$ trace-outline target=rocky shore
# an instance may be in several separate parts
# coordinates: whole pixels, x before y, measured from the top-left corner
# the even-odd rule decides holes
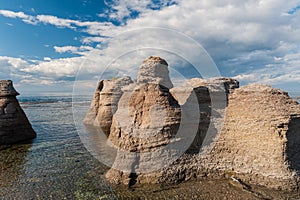
[[[166,61],[158,57],[152,56],[143,62],[136,81],[132,81],[129,76],[114,80],[103,80],[99,83],[90,108],[83,123],[102,128],[103,132],[107,137],[109,145],[118,150],[113,167],[107,172],[106,177],[111,183],[130,185],[148,183],[176,183],[189,180],[216,179],[228,179],[241,187],[247,188],[249,184],[259,185],[282,190],[298,190],[300,183],[300,105],[285,92],[266,85],[254,84],[240,87],[237,80],[226,78],[203,79],[199,78],[188,80],[180,87],[174,87],[169,77],[168,66]]]

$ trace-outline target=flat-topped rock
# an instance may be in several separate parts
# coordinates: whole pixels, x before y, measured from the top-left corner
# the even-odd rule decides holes
[[[172,88],[173,86],[169,76],[168,63],[163,59],[159,57],[155,56],[151,56],[151,57],[142,62],[141,66],[140,66],[138,74],[137,81],[138,84],[145,83],[150,83],[159,84],[167,88]]]
[[[20,94],[15,90],[13,86],[12,81],[8,80],[3,80],[5,81],[0,81],[0,144],[11,144],[26,140],[32,139],[36,137],[36,133],[32,128],[30,123],[16,98],[16,96]]]
[[[266,85],[256,84],[251,84],[237,89],[229,95],[228,104],[223,132],[221,134],[212,151],[207,157],[207,167],[225,171],[232,170],[238,173],[243,174],[242,179],[252,183],[280,189],[294,189],[298,187],[300,167],[300,105],[288,96],[287,92]]]
[[[190,87],[195,88],[203,86],[208,88],[210,91],[211,92],[224,92],[229,93],[233,91],[234,89],[239,88],[239,83],[236,79],[220,77],[215,78],[204,79],[198,78],[193,78],[184,82],[182,87]]]

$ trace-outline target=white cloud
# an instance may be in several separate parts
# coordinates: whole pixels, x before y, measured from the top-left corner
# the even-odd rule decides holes
[[[113,23],[107,22],[84,22],[77,20],[66,19],[55,17],[57,16],[45,15],[40,15],[34,16],[28,15],[22,12],[17,12],[6,10],[0,10],[0,15],[11,18],[19,18],[26,23],[34,25],[36,25],[39,23],[48,24],[56,26],[60,28],[66,28],[75,29],[78,27],[85,28],[83,31],[88,33],[92,35],[102,35],[102,31],[108,31],[113,29],[114,27]]]
[[[267,65],[262,68],[256,70],[250,71],[246,73],[238,75],[235,78],[245,83],[252,82],[262,83],[276,85],[280,85],[288,83],[289,84],[300,84],[300,52],[297,53],[289,54],[280,59],[275,59],[275,62]]]
[[[93,51],[94,49],[93,47],[87,46],[82,46],[78,47],[74,46],[64,46],[58,47],[60,46],[55,46],[52,48],[54,48],[56,52],[60,53],[64,53],[68,52],[69,53],[81,55],[85,55],[89,54],[89,51]]]
[[[15,12],[7,10],[0,10],[0,14],[6,17],[13,18],[19,18],[24,19],[28,17],[28,15],[27,15],[22,12]]]
[[[275,83],[300,82],[300,53],[300,12],[289,13],[293,8],[297,8],[299,4],[298,0],[285,1],[281,0],[226,0],[222,1],[212,0],[191,0],[187,1],[179,0],[174,5],[171,0],[159,1],[161,4],[157,10],[152,0],[145,0],[121,1],[117,0],[110,4],[111,8],[105,15],[124,23],[119,27],[110,22],[94,22],[63,19],[53,16],[44,15],[30,16],[23,13],[1,10],[0,14],[12,18],[19,18],[28,23],[34,24],[39,23],[50,24],[59,27],[63,27],[83,31],[90,35],[81,39],[83,46],[54,46],[55,51],[61,53],[68,52],[81,55],[73,58],[46,60],[34,65],[26,64],[23,72],[41,74],[46,77],[74,76],[81,65],[83,69],[83,74],[93,74],[101,73],[110,62],[112,68],[119,69],[119,74],[128,73],[150,54],[155,53],[167,58],[171,66],[180,65],[181,60],[170,54],[182,51],[188,54],[189,61],[199,63],[199,59],[190,44],[178,43],[178,37],[174,35],[172,29],[192,37],[197,43],[202,44],[217,64],[223,75],[235,77],[245,82],[259,82],[275,84]],[[158,28],[154,31],[145,27],[171,28],[169,32]],[[88,47],[90,43],[100,43],[96,48]],[[134,11],[140,14],[132,19],[130,17]],[[117,38],[111,41],[110,38]]]
[[[78,69],[82,62],[82,61],[81,57],[75,57],[73,58],[62,58],[44,62],[41,61],[39,64],[26,66],[26,68],[21,71],[23,71],[30,74],[30,73],[35,74],[40,74],[47,77],[52,77],[55,79],[56,77],[65,76],[73,76],[76,74],[76,70]]]
[[[108,17],[111,19],[117,20],[122,22],[127,18],[132,16],[130,15],[137,15],[140,13],[144,13],[150,11],[154,9],[160,9],[166,6],[168,6],[177,2],[176,0],[161,0],[157,1],[149,0],[136,0],[126,1],[120,0],[116,0],[114,1],[109,2],[111,3],[106,2],[107,5],[111,8],[110,12],[107,12]],[[100,14],[99,17],[103,17],[106,15]]]
[[[0,56],[0,62],[2,67],[8,67],[12,69],[21,69],[27,66],[25,65],[28,65],[28,63],[24,60],[20,58],[14,58],[6,56]]]
[[[107,40],[107,38],[103,37],[86,37],[82,39],[82,43],[87,44],[94,42],[99,43],[106,42]]]
[[[58,27],[74,28],[76,28],[71,25],[74,24],[75,21],[74,20],[62,19],[55,16],[45,15],[37,15],[36,18],[38,22],[42,22],[42,23],[54,25]]]
[[[61,47],[57,46],[54,46],[55,51],[59,53],[72,52],[76,52],[78,48],[74,46],[65,46]]]
[[[35,25],[36,23],[37,25],[37,22],[33,16],[27,15],[23,12],[15,12],[7,10],[0,10],[0,14],[6,17],[13,18],[19,18],[26,23]]]

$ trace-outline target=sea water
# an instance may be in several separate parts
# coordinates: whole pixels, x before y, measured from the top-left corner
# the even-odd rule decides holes
[[[80,138],[80,134],[77,126],[83,118],[89,107],[93,95],[79,96],[51,96],[24,96],[18,97],[20,103],[37,134],[37,138],[30,142],[8,146],[0,146],[0,199],[119,199],[154,199],[202,199],[219,198],[226,196],[231,199],[237,199],[241,198],[256,199],[256,195],[250,193],[231,186],[226,180],[210,181],[202,181],[186,183],[178,185],[167,186],[161,185],[152,187],[148,186],[140,188],[115,187],[106,182],[104,174],[110,168],[98,160],[88,151]],[[279,196],[285,194],[278,194],[272,191],[264,190],[266,196],[268,193]]]
[[[0,181],[0,199],[79,199],[83,198],[92,199],[96,199],[104,196],[114,198],[114,193],[103,177],[104,172],[107,170],[107,167],[92,157],[81,142],[74,124],[72,106],[72,96],[37,96],[33,97],[19,97],[19,101],[33,127],[37,134],[37,138],[31,142],[10,146],[3,146],[0,152],[0,164],[1,168]],[[87,110],[90,98],[76,99],[81,100],[83,110]]]

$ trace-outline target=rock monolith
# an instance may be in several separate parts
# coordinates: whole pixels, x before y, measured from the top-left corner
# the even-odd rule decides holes
[[[300,106],[298,102],[289,97],[288,93],[270,86],[257,84],[248,85],[239,88],[239,81],[229,78],[215,78],[207,79],[195,78],[185,81],[182,86],[174,87],[170,79],[167,62],[160,57],[152,56],[142,63],[136,81],[122,81],[121,87],[113,81],[102,81],[99,85],[84,123],[103,127],[108,139],[107,143],[117,151],[113,166],[106,174],[106,178],[113,183],[131,184],[146,183],[176,183],[187,180],[208,178],[215,179],[227,179],[235,181],[245,187],[249,184],[259,185],[284,190],[295,190],[300,187]]]
[[[125,77],[123,78],[117,78],[110,80],[102,80],[99,82],[93,97],[90,108],[85,117],[84,122],[87,125],[91,125],[100,127],[104,133],[108,136],[109,134],[113,116],[117,109],[119,100],[123,94],[122,87],[123,87],[132,83],[131,77]]]
[[[36,137],[36,134],[27,118],[18,101],[15,97],[20,94],[14,89],[13,84],[11,80],[1,80],[0,83],[0,144],[11,144],[23,141],[32,139]]]

